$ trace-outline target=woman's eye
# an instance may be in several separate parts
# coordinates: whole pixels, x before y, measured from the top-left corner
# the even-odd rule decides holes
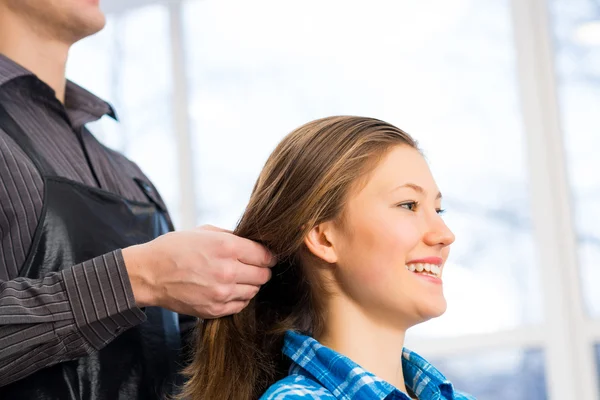
[[[412,202],[407,202],[399,204],[398,203],[398,207],[404,208],[408,210],[413,212],[417,211],[418,207],[419,207],[419,203],[414,201],[410,201]],[[440,215],[444,214],[446,211],[446,209],[438,208],[436,208],[436,213]]]
[[[397,205],[410,211],[416,211],[418,204],[417,202],[406,202],[408,203],[404,203]]]

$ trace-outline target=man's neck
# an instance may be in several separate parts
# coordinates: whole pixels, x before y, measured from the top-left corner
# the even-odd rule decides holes
[[[406,393],[402,364],[402,353],[405,335],[405,330],[391,327],[383,322],[374,320],[354,303],[339,297],[329,303],[326,319],[326,328],[324,333],[316,339],[326,346],[348,357],[362,367]]]
[[[9,58],[30,71],[53,89],[58,100],[64,103],[66,81],[65,74],[69,45],[46,37],[29,28],[27,24],[9,11],[0,7],[0,52]]]

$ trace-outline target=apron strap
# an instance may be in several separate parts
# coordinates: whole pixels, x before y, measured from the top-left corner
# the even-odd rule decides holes
[[[25,153],[33,163],[42,177],[53,176],[57,176],[54,170],[50,165],[35,149],[30,139],[22,129],[10,115],[0,102],[0,128],[10,136]]]
[[[150,185],[146,182],[139,178],[133,178],[147,198],[150,203],[152,203],[163,216],[167,225],[169,231],[173,231],[175,230],[174,226],[172,222],[168,217],[168,213],[165,207],[159,202],[155,192]]]

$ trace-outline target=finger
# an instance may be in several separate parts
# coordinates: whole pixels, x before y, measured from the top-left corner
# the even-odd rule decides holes
[[[236,314],[238,313],[248,306],[249,302],[250,301],[234,301],[227,303],[227,304],[224,309],[224,313],[219,317]]]
[[[241,262],[248,265],[253,265],[259,267],[273,267],[276,263],[276,258],[263,246],[253,241],[241,237],[235,236],[235,246],[237,259]]]
[[[259,267],[238,262],[235,268],[235,284],[244,284],[248,285],[259,286],[263,285],[268,282],[271,277],[271,269],[262,267]]]
[[[259,286],[251,285],[245,285],[241,284],[239,285],[235,285],[235,287],[228,303],[238,301],[250,301],[258,292],[260,288]]]
[[[244,301],[239,300],[235,301],[232,301],[218,307],[218,311],[214,310],[207,312],[207,310],[203,307],[196,309],[189,313],[198,317],[205,320],[214,319],[238,313],[244,309],[249,303],[249,301]]]

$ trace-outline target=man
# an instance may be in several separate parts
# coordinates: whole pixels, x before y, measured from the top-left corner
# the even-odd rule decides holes
[[[153,399],[173,393],[176,374],[181,367],[181,333],[195,324],[196,318],[213,318],[239,312],[268,280],[275,259],[261,246],[214,227],[205,227],[186,232],[174,232],[160,196],[137,166],[118,153],[105,149],[83,126],[106,115],[115,116],[108,104],[65,79],[65,65],[71,44],[102,29],[105,19],[96,0],[0,0],[0,399]]]

